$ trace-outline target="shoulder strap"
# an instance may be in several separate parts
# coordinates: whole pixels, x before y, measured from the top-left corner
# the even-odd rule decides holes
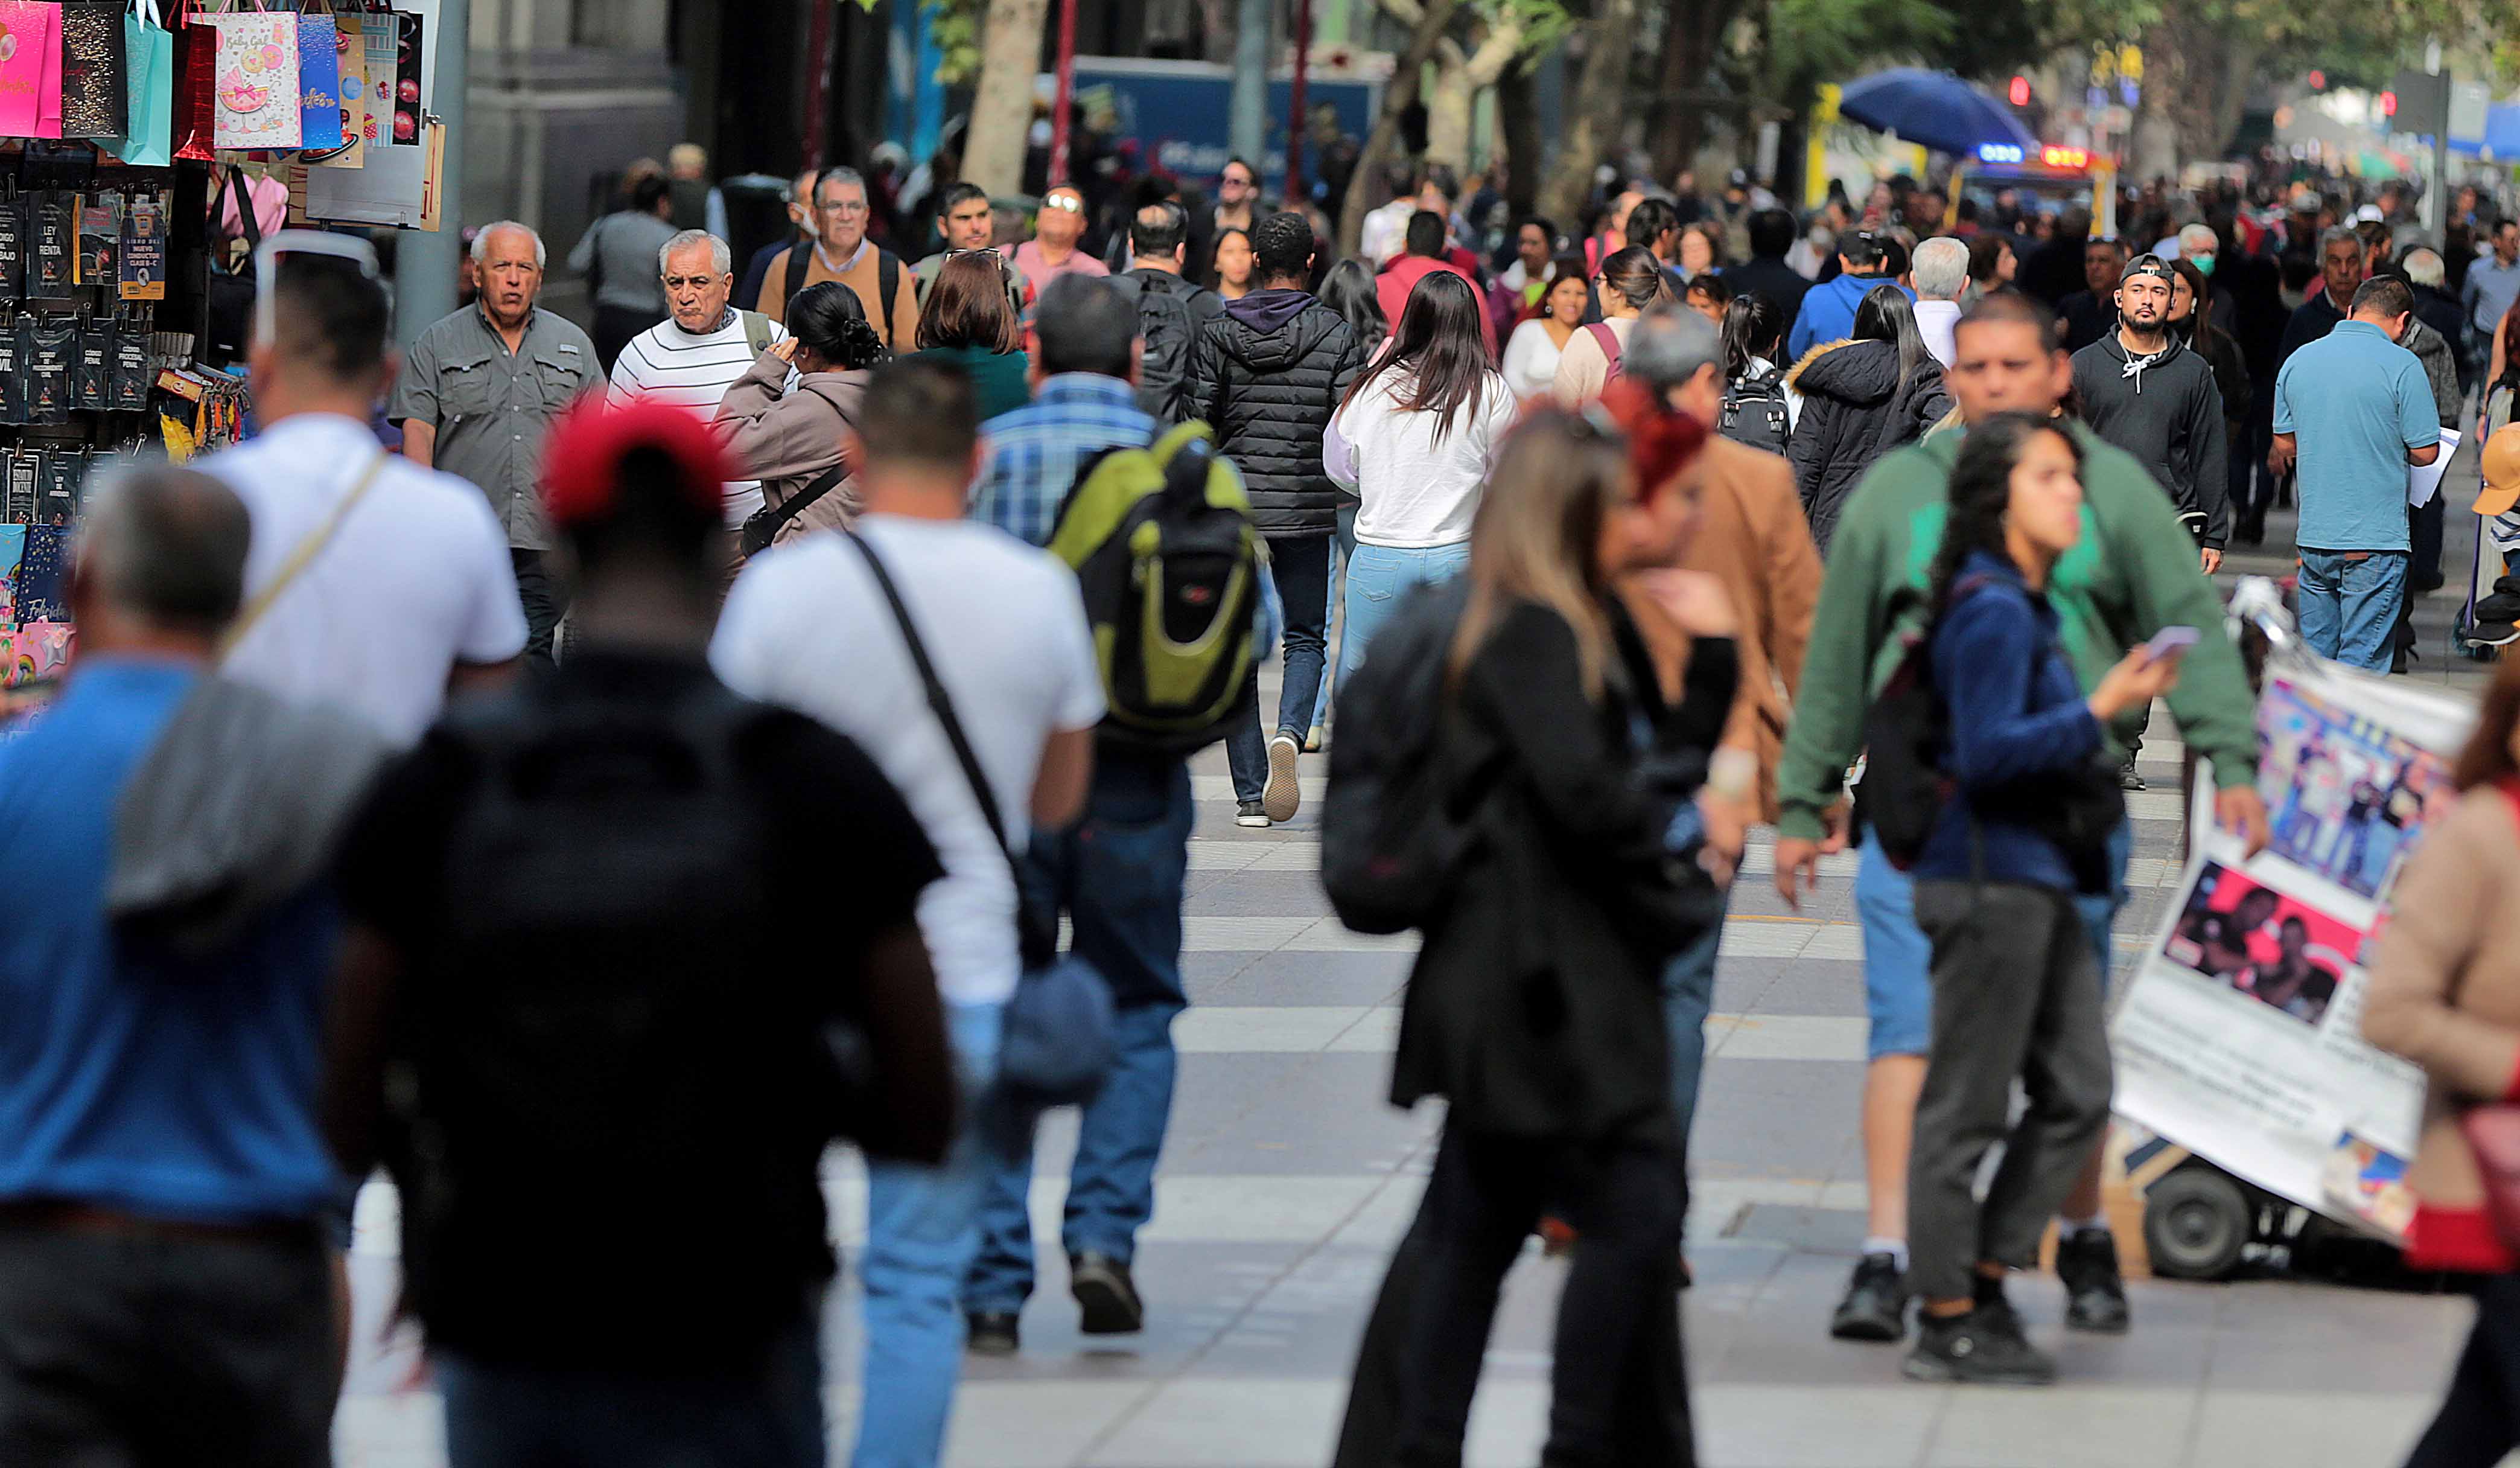
[[[815,242],[810,238],[795,242],[788,252],[783,279],[782,317],[786,312],[786,302],[793,299],[802,287],[804,275],[809,268],[808,260]]]
[[[222,657],[239,645],[326,546],[382,473],[387,456],[381,447],[353,485],[325,520],[293,548],[270,582],[242,611],[220,637],[219,650]]]
[[[747,518],[743,526],[742,546],[747,556],[769,547],[783,528],[827,494],[846,478],[847,464],[843,461],[811,480],[795,493],[775,507],[768,507]]]
[[[893,252],[878,246],[878,294],[881,299],[885,343],[888,347],[894,344],[894,301],[899,284],[900,260]]]
[[[923,688],[926,701],[943,731],[985,820],[1007,861],[1018,890],[1018,925],[1025,966],[1040,967],[1056,950],[1056,937],[1041,933],[1041,925],[1033,920],[1032,905],[1020,900],[1020,862],[1010,838],[999,803],[905,603],[883,561],[865,537],[850,530],[845,538],[858,550],[889,609]]]
[[[1594,339],[1611,367],[1615,368],[1620,364],[1622,353],[1622,344],[1613,330],[1604,322],[1595,322],[1587,325],[1586,330]]]

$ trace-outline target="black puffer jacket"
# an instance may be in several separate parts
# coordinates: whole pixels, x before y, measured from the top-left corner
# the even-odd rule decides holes
[[[1258,528],[1270,536],[1304,537],[1332,533],[1341,497],[1323,468],[1323,439],[1329,418],[1365,363],[1369,344],[1361,343],[1341,316],[1305,292],[1273,289],[1255,292],[1232,303],[1202,330],[1189,411],[1215,427],[1220,450],[1238,467],[1249,493]]]
[[[1840,342],[1815,346],[1787,375],[1786,386],[1804,396],[1786,450],[1817,546],[1825,558],[1841,507],[1866,471],[1891,450],[1916,440],[1953,408],[1938,361],[1921,350],[1905,382],[1900,379],[1898,346],[1878,341]]]

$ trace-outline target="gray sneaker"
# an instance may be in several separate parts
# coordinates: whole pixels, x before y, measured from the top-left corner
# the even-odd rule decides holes
[[[1281,732],[1272,739],[1268,747],[1269,767],[1262,798],[1262,809],[1273,823],[1282,823],[1292,819],[1300,807],[1301,797],[1298,779],[1299,739],[1292,733]]]

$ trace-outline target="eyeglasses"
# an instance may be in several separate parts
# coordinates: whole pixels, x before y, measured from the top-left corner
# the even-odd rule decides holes
[[[320,255],[354,262],[365,279],[376,281],[381,277],[377,252],[367,241],[351,236],[317,230],[285,229],[266,238],[255,251],[256,295],[254,322],[256,340],[269,341],[276,337],[277,278],[281,258],[292,254]]]
[[[820,208],[827,212],[843,215],[852,215],[868,212],[870,206],[865,200],[842,201],[819,205]]]
[[[1221,175],[1220,185],[1241,188],[1249,188],[1254,186],[1254,180],[1241,176],[1230,174]]]
[[[1082,201],[1074,196],[1054,196],[1043,199],[1042,204],[1043,208],[1082,214],[1084,207]]]
[[[702,289],[729,277],[716,273],[688,276],[663,275],[660,282],[670,291],[679,291],[687,288]]]

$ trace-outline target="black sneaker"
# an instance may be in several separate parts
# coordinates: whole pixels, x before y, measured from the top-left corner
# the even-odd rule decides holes
[[[2124,1334],[2130,1327],[2130,1313],[2112,1234],[2102,1228],[2075,1230],[2058,1240],[2056,1269],[2067,1295],[2067,1327],[2092,1333]]]
[[[1128,1265],[1101,1253],[1090,1252],[1071,1257],[1071,1291],[1082,1311],[1081,1331],[1089,1335],[1132,1334],[1144,1328],[1144,1309]]]
[[[1836,1339],[1895,1344],[1906,1336],[1905,1314],[1908,1299],[1903,1275],[1894,1256],[1887,1254],[1867,1254],[1858,1263],[1845,1294],[1835,1309],[1828,1332]]]
[[[975,1355],[1004,1356],[1015,1354],[1019,1348],[1019,1315],[1013,1311],[973,1311],[967,1318],[967,1350]]]
[[[2131,792],[2142,792],[2149,788],[2144,778],[2138,770],[2135,757],[2131,754],[2122,765],[2119,775],[2119,781],[2122,791]]]
[[[1238,826],[1248,828],[1265,828],[1271,826],[1272,822],[1266,812],[1260,801],[1247,801],[1238,803],[1237,820]]]
[[[1957,1317],[1921,1317],[1918,1342],[1903,1362],[1903,1374],[1912,1380],[1935,1383],[2038,1386],[2053,1383],[2056,1373],[2053,1361],[2025,1341],[2017,1315],[2002,1304],[1976,1308]]]

